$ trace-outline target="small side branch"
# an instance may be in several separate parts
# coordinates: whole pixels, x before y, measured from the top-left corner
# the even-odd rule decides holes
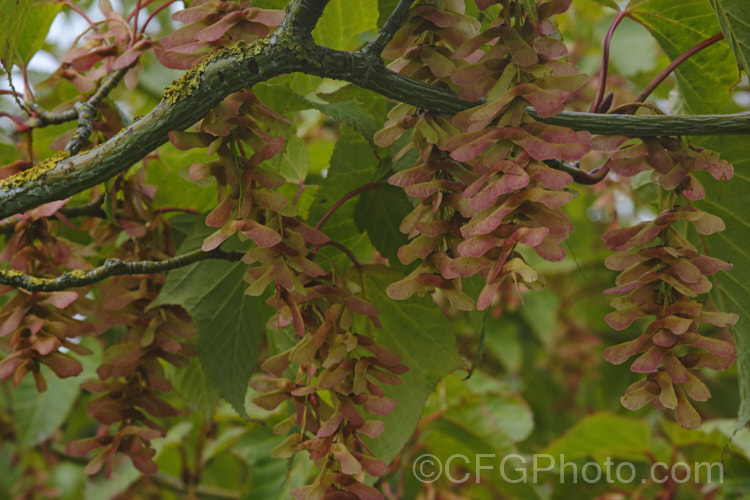
[[[39,116],[37,116],[29,119],[26,123],[30,128],[40,128],[49,125],[56,125],[72,121],[78,118],[78,111],[74,108],[63,112],[55,113],[44,110],[38,103],[30,103],[29,108]]]
[[[90,120],[92,122],[96,115],[96,110],[99,104],[121,80],[130,68],[130,66],[119,70],[110,76],[108,80],[103,84],[99,88],[85,103],[78,103],[73,109],[58,113],[52,113],[45,111],[36,103],[31,103],[30,107],[38,116],[27,121],[27,125],[31,128],[38,128],[50,125],[60,124],[79,119],[79,129],[76,134],[80,135],[81,127],[82,111],[87,113],[92,116]],[[87,139],[91,132],[84,137]]]
[[[64,207],[58,210],[58,213],[67,218],[84,217],[93,217],[106,218],[106,212],[101,208],[105,197],[101,196],[93,201],[86,204],[67,207]],[[0,234],[8,234],[14,232],[16,225],[22,219],[16,218],[10,218],[0,224]]]
[[[132,66],[128,66],[117,71],[110,77],[86,103],[77,105],[76,106],[78,114],[78,126],[73,136],[65,147],[73,155],[78,153],[91,135],[93,131],[93,123],[98,113],[98,105],[117,85],[131,67]]]
[[[103,280],[111,276],[124,275],[153,274],[187,266],[193,263],[209,259],[215,259],[233,261],[240,261],[243,252],[231,251],[224,251],[219,248],[210,252],[205,252],[198,250],[161,261],[142,261],[128,262],[117,259],[107,259],[103,265],[88,271],[82,271],[78,270],[65,273],[55,278],[41,278],[32,276],[16,271],[8,270],[0,271],[0,284],[12,286],[16,288],[22,288],[31,292],[51,292],[89,285]]]
[[[393,11],[379,32],[375,40],[369,43],[363,50],[372,55],[380,56],[385,47],[391,40],[400,27],[402,26],[406,18],[410,8],[415,0],[400,0],[398,4]]]
[[[310,34],[316,25],[329,1],[330,0],[293,0],[287,7],[287,13],[277,33],[283,32],[295,36],[305,36]]]

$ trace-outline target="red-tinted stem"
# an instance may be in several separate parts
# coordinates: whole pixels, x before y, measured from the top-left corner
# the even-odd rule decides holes
[[[681,64],[690,57],[698,52],[723,39],[724,35],[720,32],[694,46],[686,51],[675,59],[658,75],[653,80],[639,95],[634,102],[644,102],[647,97]]]
[[[627,10],[617,12],[617,14],[611,24],[605,37],[603,50],[602,62],[596,96],[590,108],[590,113],[596,113],[600,106],[604,96],[606,86],[611,40],[615,30],[620,23],[626,16],[628,12]]]
[[[330,207],[329,209],[322,217],[315,227],[316,229],[320,229],[327,219],[342,205],[348,200],[353,197],[361,193],[377,187],[377,183],[373,182],[359,187],[353,190],[346,194]]]
[[[145,33],[145,29],[153,18],[160,12],[164,9],[168,7],[173,3],[174,3],[178,0],[169,0],[154,10],[150,15],[142,26],[140,30],[141,34]]]
[[[153,2],[153,0],[147,0],[140,2],[140,3],[136,8],[139,10],[144,8]],[[137,12],[136,10],[132,10],[125,20],[128,22],[130,22]]]
[[[296,205],[296,204],[305,188],[306,187],[303,181],[300,181],[298,188],[294,196],[292,201],[292,205]]]
[[[340,243],[332,240],[327,241],[327,242],[317,246],[316,249],[322,246],[333,246],[341,251],[351,260],[353,264],[359,268],[361,268],[364,266],[362,264],[347,247]]]
[[[83,10],[79,7],[73,3],[73,1],[68,0],[63,2],[74,11],[84,18],[91,26],[95,32],[100,33],[97,25],[91,21],[91,20]]]
[[[141,0],[137,0],[135,8],[133,12],[133,35],[130,40],[128,49],[132,47],[136,40],[138,33],[138,23],[139,13],[142,7]]]
[[[34,99],[33,91],[29,82],[28,74],[27,65],[23,64],[25,65],[21,65],[22,76],[23,78],[25,89],[24,95],[29,97],[29,100],[33,101]]]

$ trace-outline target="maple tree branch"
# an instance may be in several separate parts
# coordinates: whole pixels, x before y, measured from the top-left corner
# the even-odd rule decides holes
[[[183,130],[198,121],[230,94],[280,75],[299,72],[350,82],[395,100],[440,113],[453,114],[479,104],[461,100],[451,91],[422,83],[389,70],[378,56],[369,51],[345,52],[315,45],[307,29],[312,29],[328,0],[296,0],[290,4],[287,16],[280,27],[269,37],[253,44],[241,42],[219,51],[187,72],[164,91],[163,100],[150,112],[132,123],[106,142],[84,153],[69,157],[60,154],[30,169],[0,181],[0,220],[48,202],[63,199],[103,182],[125,170],[167,141],[169,131]],[[578,131],[585,130],[595,134],[637,136],[750,134],[750,112],[732,115],[648,116],[563,112],[554,116],[541,118],[532,108],[527,108],[529,115],[541,122],[568,127]]]
[[[78,270],[67,272],[55,278],[43,278],[32,276],[15,270],[0,270],[0,284],[24,289],[31,292],[51,292],[84,286],[101,281],[111,276],[124,275],[152,274],[171,270],[189,265],[203,260],[212,259],[239,261],[242,256],[242,252],[215,249],[209,252],[199,250],[160,261],[138,261],[128,262],[117,259],[107,259],[104,264],[88,271]]]

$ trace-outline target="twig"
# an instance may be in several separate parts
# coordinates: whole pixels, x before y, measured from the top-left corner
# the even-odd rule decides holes
[[[78,119],[79,123],[78,129],[65,149],[70,150],[72,154],[76,154],[91,134],[94,120],[97,114],[97,108],[99,104],[119,82],[132,66],[122,68],[110,76],[108,80],[84,103],[76,103],[73,109],[58,113],[52,113],[45,111],[36,103],[31,103],[30,107],[38,116],[28,120],[27,125],[32,128],[37,128],[49,125],[60,124]],[[76,140],[80,140],[80,146],[74,152],[70,147]]]
[[[106,218],[106,213],[101,207],[104,200],[104,196],[99,196],[98,198],[86,204],[82,205],[68,207],[64,207],[58,210],[59,213],[67,218],[81,217],[90,216],[102,218]],[[4,222],[0,223],[0,234],[7,234],[13,232],[20,219],[16,218],[11,218]]]
[[[0,284],[8,285],[17,288],[22,288],[31,292],[50,292],[84,286],[100,281],[109,277],[118,275],[151,274],[162,272],[186,266],[203,260],[214,259],[239,261],[244,253],[236,251],[226,251],[218,249],[208,252],[198,250],[182,255],[160,261],[144,261],[126,262],[119,259],[107,259],[103,265],[88,271],[77,270],[65,273],[55,278],[43,278],[31,276],[14,270],[0,270]]]
[[[76,104],[75,108],[78,113],[78,126],[71,139],[65,147],[66,150],[70,151],[71,156],[78,153],[91,135],[93,131],[93,123],[98,113],[97,109],[99,104],[120,81],[131,68],[132,64],[117,71],[108,79],[86,103],[80,104]]]
[[[57,113],[53,113],[46,111],[37,103],[30,103],[29,106],[32,111],[37,114],[37,116],[29,119],[26,124],[31,128],[40,128],[49,125],[60,124],[77,119],[78,117],[78,111],[75,109],[70,109],[66,111]]]
[[[366,46],[362,51],[375,55],[380,56],[385,47],[391,40],[395,34],[402,25],[414,0],[400,0],[378,33],[375,39]]]
[[[299,37],[305,36],[309,37],[313,29],[322,15],[323,11],[330,0],[294,0],[287,6],[287,13],[282,22],[278,30],[274,33],[273,37],[278,37],[282,34],[289,34]]]

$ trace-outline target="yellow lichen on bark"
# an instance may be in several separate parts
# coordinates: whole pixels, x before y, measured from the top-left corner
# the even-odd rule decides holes
[[[0,188],[4,191],[9,191],[10,189],[26,185],[31,182],[37,180],[55,167],[59,161],[63,160],[70,157],[70,151],[66,150],[60,150],[51,157],[26,170],[17,173],[7,178],[0,181]]]
[[[169,105],[173,105],[182,98],[190,95],[201,86],[201,81],[208,65],[213,62],[223,58],[231,59],[240,62],[258,55],[264,46],[268,44],[268,37],[251,44],[241,41],[230,47],[220,49],[189,70],[178,79],[173,81],[171,85],[165,87],[162,100]]]

